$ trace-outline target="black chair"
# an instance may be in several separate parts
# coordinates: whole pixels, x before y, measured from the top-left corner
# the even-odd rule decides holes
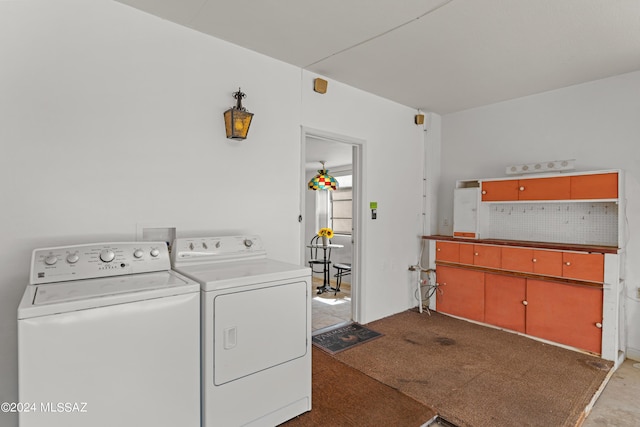
[[[350,275],[351,271],[351,264],[341,263],[337,263],[332,266],[337,270],[337,272],[334,276],[336,279],[336,288],[334,289],[336,294],[340,291],[341,281],[342,283],[342,277],[349,275]]]
[[[310,246],[310,258],[308,262],[311,269],[312,269],[312,273],[323,273],[323,285],[318,287],[318,294],[334,289],[330,287],[330,283],[331,247],[322,247],[322,240],[320,236],[315,236],[311,239]],[[322,270],[316,270],[313,266],[322,266]],[[327,243],[332,243],[329,239]]]

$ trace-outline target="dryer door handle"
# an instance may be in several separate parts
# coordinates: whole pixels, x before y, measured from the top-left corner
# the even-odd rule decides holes
[[[226,350],[231,349],[235,347],[237,343],[237,328],[238,327],[234,326],[233,327],[225,328],[224,331],[224,349]]]

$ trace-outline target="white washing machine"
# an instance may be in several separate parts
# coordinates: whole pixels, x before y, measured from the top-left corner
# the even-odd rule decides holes
[[[174,270],[200,283],[201,287],[202,342],[202,423],[203,427],[275,426],[311,409],[311,272],[310,268],[268,259],[260,238],[256,236],[227,236],[223,237],[190,238],[177,239],[173,246],[172,258]]]
[[[36,249],[32,255],[30,281],[18,308],[19,394],[21,427],[81,427],[200,426],[200,406],[199,285],[171,270],[168,251],[165,243],[136,242],[132,243],[103,243]]]

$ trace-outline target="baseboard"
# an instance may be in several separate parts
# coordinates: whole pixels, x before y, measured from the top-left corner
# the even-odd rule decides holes
[[[629,359],[640,362],[640,349],[633,348],[631,347],[627,347],[626,352],[626,357]]]

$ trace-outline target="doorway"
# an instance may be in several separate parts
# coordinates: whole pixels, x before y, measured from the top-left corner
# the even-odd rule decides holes
[[[339,247],[331,249],[330,262],[328,268],[332,287],[336,287],[338,279],[335,274],[346,272],[339,266],[351,265],[350,274],[341,277],[340,293],[332,291],[317,294],[316,287],[322,285],[323,275],[317,266],[313,275],[315,283],[312,287],[313,296],[312,329],[317,330],[353,320],[359,321],[361,312],[362,290],[360,285],[362,250],[361,210],[363,141],[345,136],[303,127],[302,132],[301,168],[304,179],[301,187],[301,262],[307,266],[311,255],[308,246],[312,237],[323,227],[335,228],[335,234],[331,242]],[[322,167],[321,161],[325,161],[325,169],[342,184],[337,192],[323,191],[310,191],[306,184]],[[348,222],[345,221],[345,215],[337,212],[344,212],[345,199],[350,201]]]

